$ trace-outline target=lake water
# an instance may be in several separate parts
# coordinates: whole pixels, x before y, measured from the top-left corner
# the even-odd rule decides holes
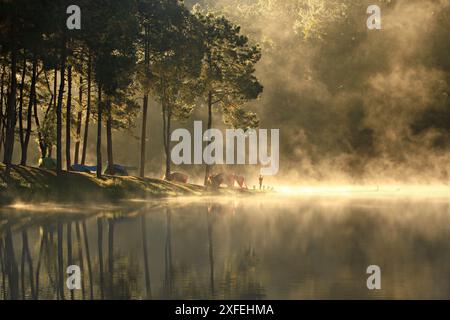
[[[146,203],[130,202],[123,208],[76,208],[72,206],[20,206],[0,209],[0,299],[255,299],[450,299],[450,201],[441,199],[420,199],[371,197],[291,196],[272,195],[263,197],[241,198],[180,199]],[[70,292],[66,286],[66,267],[77,264],[82,270],[82,289]],[[382,289],[373,291],[368,290],[366,268],[371,265],[380,265]]]

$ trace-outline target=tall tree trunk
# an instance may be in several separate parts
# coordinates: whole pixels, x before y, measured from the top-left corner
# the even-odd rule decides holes
[[[108,168],[108,172],[111,176],[115,174],[113,157],[112,136],[112,116],[111,103],[109,100],[107,103],[108,116],[107,121],[107,148]]]
[[[57,99],[58,101],[57,87],[58,81],[57,83],[58,74],[58,70],[57,65],[54,70],[54,74],[53,93],[54,97],[53,102],[53,112],[57,113]],[[52,157],[53,149],[53,144],[50,144],[48,147],[48,157],[50,158]]]
[[[148,100],[149,98],[147,93],[144,97],[143,108],[143,113],[141,137],[141,148],[140,169],[140,177],[143,178],[145,177],[145,171],[146,151],[146,140],[147,122],[148,104]]]
[[[140,171],[140,177],[143,178],[145,177],[145,171],[146,149],[146,143],[147,121],[148,106],[149,96],[146,88],[145,91],[143,105],[143,117],[142,121],[141,142],[141,148]],[[144,59],[145,61],[145,65],[148,72],[149,64],[149,53],[148,26],[145,29],[145,55]]]
[[[162,104],[163,127],[163,135],[164,145],[165,159],[166,163],[165,164],[165,179],[169,181],[171,180],[170,155],[170,137],[171,113],[170,108],[166,102],[164,98]]]
[[[102,96],[101,98],[102,91],[100,86],[99,85],[98,92],[98,110],[97,131],[97,178],[101,178],[102,176],[102,160],[101,147],[102,143],[101,139],[102,125]]]
[[[60,83],[59,90],[57,107],[56,111],[57,117],[57,173],[59,177],[62,173],[62,107],[64,91],[65,83],[66,56],[66,44],[65,39],[63,43],[61,63],[60,78]]]
[[[3,64],[2,68],[0,84],[0,153],[1,153],[4,140],[4,125],[5,113],[3,109],[4,93],[4,81],[5,71],[5,67]]]
[[[72,89],[72,66],[68,65],[68,90],[67,101],[66,122],[66,165],[67,171],[71,171],[71,115]]]
[[[23,119],[23,106],[24,98],[23,100],[26,71],[26,67],[27,61],[25,56],[25,52],[24,51],[23,67],[22,69],[21,80],[19,88],[19,106],[18,114],[19,136],[19,140],[21,147],[22,152],[23,152],[24,144],[24,140]]]
[[[5,172],[5,176],[8,178],[10,174],[12,158],[14,148],[14,144],[16,116],[16,112],[15,108],[16,104],[16,96],[17,82],[16,78],[17,64],[17,53],[15,31],[14,25],[13,24],[12,40],[13,46],[11,56],[11,80],[10,93],[8,101],[7,120],[6,139],[4,155],[4,162],[6,166]]]
[[[37,71],[37,60],[36,56],[33,58],[32,75],[30,93],[29,97],[27,115],[27,126],[24,140],[22,145],[22,149],[21,164],[25,166],[27,163],[27,155],[28,147],[31,135],[32,121],[32,110],[34,104],[36,104],[36,93]]]
[[[6,288],[6,264],[3,257],[4,253],[3,252],[3,240],[1,236],[0,239],[0,258],[1,278],[2,290],[0,293],[3,297],[3,301],[7,299]]]
[[[163,128],[163,137],[165,157],[166,162],[165,169],[165,179],[169,181],[171,180],[170,163],[168,160],[169,149],[170,147],[170,141],[169,143],[167,132],[170,131],[169,116],[170,112],[169,111],[169,106],[165,97],[165,83],[164,79],[161,79],[161,87],[163,92],[162,97],[161,106],[162,106]]]
[[[213,92],[209,91],[208,96],[208,129],[209,131],[212,127],[212,93]],[[210,173],[210,165],[206,165],[205,171],[205,175],[204,184],[206,186],[208,182],[208,180]]]
[[[79,110],[77,114],[77,119],[76,140],[75,149],[74,162],[75,164],[79,164],[79,152],[81,139],[81,135],[82,115],[82,111],[83,107],[82,98],[83,93],[82,86],[83,81],[82,77],[80,77],[79,96]]]
[[[58,97],[57,90],[57,84],[58,84],[57,80],[58,74],[58,70],[57,66],[55,66],[54,73],[53,91],[53,95],[54,97],[53,102],[53,106],[54,112],[56,112],[57,106],[57,95]]]
[[[88,65],[88,71],[87,80],[88,84],[87,93],[87,106],[85,124],[85,128],[83,142],[82,159],[80,164],[85,165],[86,161],[87,145],[89,127],[91,100],[91,85],[92,63],[92,59],[90,54],[89,52]]]
[[[41,153],[41,158],[45,158],[47,155],[47,146],[42,136],[40,123],[37,108],[37,99],[34,99],[34,108],[33,112],[35,121],[36,129],[38,137],[38,142]],[[48,109],[47,108],[46,116],[50,109],[50,105]],[[51,101],[50,104],[52,103]]]
[[[166,177],[170,177],[171,175],[171,166],[170,147],[170,138],[171,126],[171,122],[172,114],[170,108],[167,111],[167,117],[166,136]]]

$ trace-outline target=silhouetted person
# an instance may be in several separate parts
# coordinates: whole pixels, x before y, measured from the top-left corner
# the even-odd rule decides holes
[[[260,175],[259,178],[259,188],[261,191],[262,187],[264,178],[263,175]]]

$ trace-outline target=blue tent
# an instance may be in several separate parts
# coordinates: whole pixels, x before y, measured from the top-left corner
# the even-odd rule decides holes
[[[75,164],[71,166],[71,170],[77,172],[84,172],[86,173],[97,172],[97,166],[89,166],[77,164]],[[136,170],[136,168],[134,167],[128,167],[117,164],[113,165],[114,174],[120,176],[129,176],[128,170]],[[108,174],[110,174],[108,165],[107,163],[103,170],[102,174],[110,175]]]
[[[83,172],[87,173],[96,172],[97,170],[97,166],[89,166],[77,164],[75,164],[71,166],[71,170],[77,172]]]

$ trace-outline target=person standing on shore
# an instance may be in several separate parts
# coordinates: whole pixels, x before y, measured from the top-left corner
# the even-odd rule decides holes
[[[260,175],[259,178],[259,188],[261,191],[262,187],[264,178],[263,175]]]

